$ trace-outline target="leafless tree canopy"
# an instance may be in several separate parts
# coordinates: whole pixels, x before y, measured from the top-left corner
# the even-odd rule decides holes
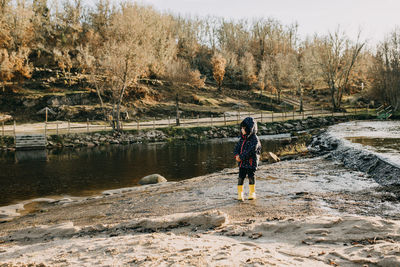
[[[400,108],[400,29],[396,28],[391,34],[387,36],[385,40],[379,44],[377,52],[374,58],[374,63],[371,67],[371,76],[373,80],[371,91],[373,97],[380,100],[385,104],[389,104],[393,106],[396,111]]]
[[[397,85],[398,29],[380,44],[375,54],[365,49],[365,42],[360,39],[353,41],[340,30],[303,40],[299,37],[297,24],[285,25],[274,19],[264,18],[253,20],[231,20],[215,17],[183,17],[157,12],[152,8],[128,2],[114,4],[109,0],[98,0],[93,7],[87,7],[82,0],[63,0],[50,2],[45,0],[0,0],[0,85],[5,92],[14,84],[30,78],[35,68],[52,68],[65,78],[67,87],[72,85],[71,73],[78,73],[86,76],[92,87],[96,88],[101,104],[105,95],[110,96],[115,115],[119,110],[126,94],[135,89],[138,79],[149,77],[169,80],[175,83],[184,83],[203,88],[205,80],[220,87],[224,85],[244,90],[259,89],[276,93],[278,98],[283,90],[302,96],[304,89],[322,88],[330,93],[332,109],[340,109],[344,95],[360,91],[361,83],[373,92],[384,92],[369,95],[380,101],[390,102],[397,107],[398,89]],[[117,114],[113,120],[119,120]]]

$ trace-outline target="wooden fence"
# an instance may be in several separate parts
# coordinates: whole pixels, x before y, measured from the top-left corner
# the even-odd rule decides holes
[[[233,125],[238,124],[246,117],[250,116],[262,123],[300,119],[304,119],[308,117],[348,116],[360,114],[372,114],[374,111],[367,108],[355,108],[348,112],[332,112],[320,109],[312,109],[301,112],[296,111],[276,113],[267,111],[263,112],[227,112],[220,116],[213,116],[205,118],[198,117],[180,117],[180,127],[211,126]],[[2,136],[15,136],[21,133],[39,133],[47,135],[53,135],[77,133],[86,133],[104,131],[112,131],[111,125],[103,121],[90,121],[89,118],[86,122],[72,123],[69,121],[59,121],[31,124],[22,124],[18,126],[15,121],[11,124],[6,125],[3,121],[1,131]],[[139,130],[152,128],[154,129],[158,128],[176,126],[175,116],[166,118],[154,118],[153,120],[141,121],[122,121],[121,126],[122,130]]]

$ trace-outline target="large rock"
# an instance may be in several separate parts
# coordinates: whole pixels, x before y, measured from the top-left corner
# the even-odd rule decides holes
[[[162,176],[158,174],[153,174],[144,177],[140,179],[139,183],[140,185],[153,184],[167,182],[167,179]]]
[[[40,102],[36,99],[27,99],[23,101],[23,105],[28,108],[30,108],[35,106]]]

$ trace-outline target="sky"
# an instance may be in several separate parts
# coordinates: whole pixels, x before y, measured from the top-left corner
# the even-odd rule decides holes
[[[340,24],[340,29],[344,30],[351,39],[355,40],[359,29],[361,29],[363,39],[367,39],[370,44],[375,44],[383,40],[386,35],[395,29],[396,25],[400,26],[400,0],[140,0],[139,2],[147,5],[151,5],[161,11],[167,11],[175,14],[188,15],[198,15],[202,16],[215,15],[220,17],[236,19],[249,18],[274,18],[278,20],[283,24],[287,25],[297,22],[299,26],[299,33],[301,37],[311,36],[315,33],[322,34],[335,31]]]

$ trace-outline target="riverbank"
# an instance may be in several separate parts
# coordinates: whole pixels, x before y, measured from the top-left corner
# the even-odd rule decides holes
[[[155,129],[122,131],[122,133],[104,132],[100,131],[95,133],[85,134],[48,135],[47,149],[67,147],[92,147],[104,145],[142,143],[170,142],[175,141],[192,141],[196,142],[205,140],[232,137],[236,137],[240,134],[237,125],[233,126],[194,127],[172,127]],[[258,135],[269,135],[300,132],[332,125],[338,123],[347,121],[351,118],[345,117],[318,117],[312,118],[310,117],[303,120],[292,120],[281,122],[258,123],[259,129]],[[14,137],[0,137],[0,150],[14,150]]]
[[[314,137],[310,144],[310,151],[315,155],[328,155],[329,158],[340,161],[347,167],[367,173],[371,177],[378,183],[389,188],[398,195],[398,185],[400,185],[400,167],[398,139],[400,138],[400,123],[395,121],[378,121],[374,122],[370,121],[354,121],[336,125],[332,127],[326,132]],[[368,145],[351,142],[351,139],[359,139],[370,144]],[[385,141],[392,140],[393,148],[385,147]],[[374,143],[380,144],[375,148]]]
[[[236,197],[237,169],[226,169],[220,172],[183,181],[106,191],[100,196],[80,199],[44,200],[31,208],[29,213],[1,224],[0,235],[0,266],[21,266],[31,264],[35,266],[105,265],[122,266],[128,265],[149,266],[179,265],[242,266],[272,265],[323,266],[339,265],[344,266],[392,266],[400,264],[400,258],[398,254],[400,221],[398,201],[394,200],[370,177],[362,172],[350,170],[339,163],[319,157],[261,165],[256,175],[258,199],[254,201],[237,202]]]

